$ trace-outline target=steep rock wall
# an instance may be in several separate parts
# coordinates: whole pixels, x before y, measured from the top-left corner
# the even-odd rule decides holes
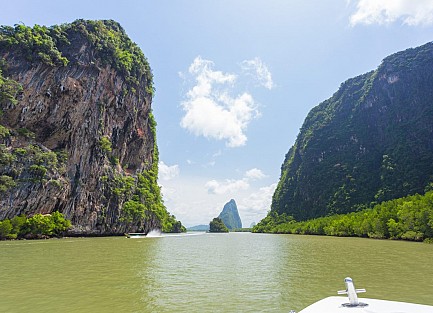
[[[230,201],[225,204],[222,211],[219,215],[218,218],[220,218],[229,230],[230,229],[237,229],[242,228],[242,224],[238,211],[236,203],[234,199],[231,199]]]
[[[385,58],[377,70],[351,79],[342,84],[339,90],[330,98],[311,110],[306,118],[294,145],[289,151],[282,166],[279,184],[273,196],[271,212],[290,215],[297,220],[303,220],[331,214],[345,213],[367,207],[375,203],[422,192],[433,180],[433,42],[420,47],[400,52]]]
[[[63,26],[61,30],[63,40],[54,40],[57,49],[69,63],[60,65],[47,62],[18,44],[0,44],[0,57],[3,61],[3,75],[21,84],[22,90],[17,97],[16,105],[3,100],[0,124],[10,130],[10,136],[3,138],[3,150],[13,156],[13,161],[0,167],[3,175],[8,175],[15,180],[16,186],[0,194],[0,219],[9,218],[21,214],[50,213],[58,210],[73,222],[72,234],[116,234],[128,231],[144,231],[161,226],[163,219],[170,216],[162,206],[158,188],[146,195],[137,191],[146,178],[156,185],[157,165],[157,154],[154,129],[155,125],[151,113],[152,88],[151,73],[145,59],[141,57],[141,75],[133,74],[133,67],[123,67],[122,58],[113,58],[123,51],[117,47],[133,46],[121,27],[113,21],[80,21]],[[122,45],[101,46],[106,34],[118,36],[118,40]],[[57,155],[56,166],[49,166],[42,156],[45,152]],[[19,151],[28,157],[31,153],[28,147],[37,150],[31,162],[24,161],[20,163]],[[127,201],[140,209],[138,213],[121,211]],[[46,173],[35,180],[35,165],[46,167]],[[150,206],[155,204],[163,211],[163,216]],[[52,37],[54,27],[44,31]],[[152,175],[144,175],[148,170]],[[65,158],[62,163],[59,156]],[[126,47],[123,54],[129,51]]]

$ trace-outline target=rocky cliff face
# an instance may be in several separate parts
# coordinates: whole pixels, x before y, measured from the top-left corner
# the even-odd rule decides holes
[[[282,166],[281,177],[273,198],[271,212],[292,215],[297,221],[330,214],[350,212],[368,206],[373,203],[423,192],[433,179],[433,42],[423,46],[397,53],[386,58],[376,70],[346,81],[333,96],[310,111],[293,146],[289,151]]]
[[[59,211],[72,221],[74,234],[116,234],[128,231],[144,231],[165,225],[170,229],[175,220],[166,211],[162,204],[159,189],[156,183],[158,155],[155,140],[155,123],[151,114],[152,86],[152,75],[146,60],[137,46],[131,42],[120,25],[112,21],[81,21],[49,28],[36,26],[32,29],[21,25],[14,28],[3,27],[0,37],[0,56],[4,78],[19,83],[22,89],[16,92],[15,101],[2,97],[0,123],[5,130],[6,135],[0,136],[2,158],[0,158],[0,175],[12,183],[0,190],[0,219],[9,218],[21,214],[48,213]]]
[[[220,218],[226,226],[227,228],[231,230],[231,229],[242,228],[242,223],[240,218],[235,200],[231,199],[228,203],[225,204],[222,211],[219,215],[218,218]]]

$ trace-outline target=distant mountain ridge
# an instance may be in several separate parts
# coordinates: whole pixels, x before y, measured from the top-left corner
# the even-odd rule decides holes
[[[399,52],[384,59],[376,70],[348,80],[342,84],[334,95],[311,110],[306,118],[294,144],[290,149],[281,168],[281,176],[272,200],[271,213],[292,215],[296,220],[304,220],[326,215],[351,212],[374,203],[423,192],[433,179],[433,42],[419,47]]]
[[[235,229],[238,228],[242,228],[242,224],[238,211],[236,203],[234,199],[232,199],[227,203],[225,204],[222,211],[219,215],[218,218],[220,218],[229,230]]]
[[[209,231],[209,224],[206,225],[202,224],[203,225],[198,225],[187,228],[187,231]]]

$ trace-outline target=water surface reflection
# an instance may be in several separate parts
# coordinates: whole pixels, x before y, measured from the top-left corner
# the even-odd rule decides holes
[[[213,234],[166,236],[155,238],[127,239],[122,237],[0,242],[0,312],[90,312],[132,312],[137,313],[162,312],[287,312],[291,309],[298,310],[323,297],[335,295],[336,291],[343,288],[343,277],[351,276],[358,287],[367,289],[366,297],[406,301],[433,305],[433,268],[430,263],[433,256],[433,245],[408,242],[386,241],[355,238],[338,238],[288,235],[272,235],[241,233]]]

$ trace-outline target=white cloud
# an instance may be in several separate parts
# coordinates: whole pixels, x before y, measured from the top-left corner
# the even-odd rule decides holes
[[[208,181],[205,185],[205,187],[210,194],[232,194],[240,190],[248,190],[250,186],[250,180],[257,180],[266,177],[266,176],[260,169],[254,168],[247,171],[242,179],[236,180],[231,179],[227,179],[223,182],[219,182],[215,180]]]
[[[247,180],[243,179],[239,180],[226,180],[223,182],[219,182],[215,180],[208,181],[205,185],[205,187],[210,194],[220,194],[235,193],[238,191],[242,190],[246,190],[249,188],[249,184]]]
[[[249,196],[242,199],[242,210],[249,213],[250,215],[259,214],[263,215],[263,218],[266,214],[268,210],[269,212],[271,205],[272,197],[277,186],[277,182],[268,186],[262,187],[256,192],[249,195]]]
[[[389,24],[397,21],[401,21],[404,24],[412,26],[421,25],[429,25],[433,24],[433,0],[359,0],[357,4],[357,11],[350,17],[350,22],[352,26],[359,24]]]
[[[201,59],[203,58],[197,56],[189,68],[189,74],[193,76],[195,81],[195,86],[190,89],[187,93],[187,99],[181,103],[182,107],[185,112],[180,124],[184,128],[196,135],[219,140],[226,140],[227,147],[237,147],[245,145],[247,140],[245,133],[249,123],[255,118],[260,115],[258,111],[257,106],[252,96],[246,92],[234,97],[229,94],[230,88],[236,81],[236,75],[213,70],[214,65],[212,61]]]
[[[225,74],[220,71],[214,71],[213,69],[214,63],[209,60],[205,60],[198,56],[194,60],[190,66],[188,71],[190,74],[195,76],[197,84],[189,91],[187,95],[192,98],[208,97],[212,95],[212,84],[215,83],[220,84],[229,83],[233,84],[236,79],[236,75],[232,74]]]
[[[261,60],[260,58],[256,57],[256,58],[249,60],[244,60],[241,64],[242,69],[250,75],[252,75],[259,84],[268,89],[271,90],[274,86],[271,73],[267,67]]]
[[[163,182],[161,187],[165,205],[170,213],[175,215],[184,225],[191,226],[201,224],[207,224],[213,217],[217,216],[222,207],[220,208],[222,200],[220,202],[217,195],[209,195],[203,187],[204,182],[201,178],[193,177],[186,178],[181,176],[178,176],[172,180]]]
[[[268,186],[262,187],[246,196],[242,197],[238,203],[238,207],[240,214],[242,217],[243,227],[249,227],[253,221],[256,223],[265,217],[270,209],[271,205],[272,199],[273,194],[277,186],[277,182]]]
[[[166,199],[170,199],[176,194],[177,190],[172,186],[167,186],[166,184],[162,184],[161,186],[160,184],[162,196]]]
[[[179,169],[178,165],[174,165],[170,166],[166,165],[163,161],[160,161],[158,165],[159,165],[159,178],[163,180],[170,180],[178,176],[179,174]]]
[[[247,171],[245,175],[246,177],[250,179],[254,179],[256,180],[261,179],[267,176],[259,169],[255,168],[252,169]]]
[[[162,182],[162,191],[165,205],[170,213],[175,215],[185,226],[191,226],[201,224],[206,224],[220,213],[224,205],[232,198],[236,200],[243,225],[247,228],[253,222],[258,222],[266,215],[270,208],[272,196],[277,184],[273,184],[269,186],[255,186],[255,184],[249,184],[247,180],[243,179],[238,180],[208,181],[203,177],[183,177],[180,175],[171,180]],[[219,193],[209,193],[209,189],[203,188],[207,184]],[[226,193],[221,193],[225,189]]]

